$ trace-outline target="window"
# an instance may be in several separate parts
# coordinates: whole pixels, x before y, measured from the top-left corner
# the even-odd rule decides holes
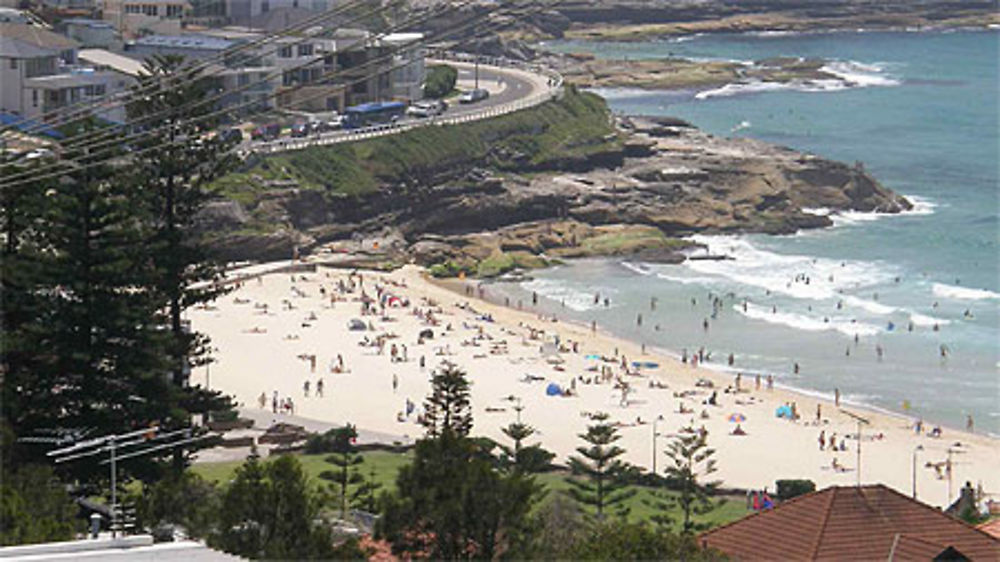
[[[269,12],[269,2],[264,0],[261,4],[261,13],[265,13]]]
[[[32,106],[34,107],[38,107],[38,91],[33,89],[32,92]]]
[[[127,14],[140,14],[142,11],[141,6],[134,4],[128,4],[124,7]]]
[[[238,86],[244,86],[248,85],[250,81],[250,76],[248,75],[250,74],[242,73],[238,75]]]
[[[18,60],[13,58],[11,59],[10,60],[10,69],[15,70],[18,68],[17,61]]]
[[[303,45],[298,45],[298,56],[302,57],[305,56],[309,56],[313,55],[313,44],[307,44]]]
[[[179,5],[166,5],[166,18],[178,18],[182,16],[183,10],[183,6]]]
[[[158,6],[150,4],[142,4],[142,13],[147,16],[158,16]]]
[[[289,46],[285,46],[280,48],[279,53],[279,58],[292,58],[292,48]]]

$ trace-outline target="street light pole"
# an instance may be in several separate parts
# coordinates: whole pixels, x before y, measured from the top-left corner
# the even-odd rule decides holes
[[[917,453],[925,448],[921,445],[917,445],[912,454],[912,495],[913,499],[917,499]]]
[[[657,440],[659,435],[657,432],[657,423],[665,418],[661,415],[660,415],[652,421],[652,473],[657,475]]]

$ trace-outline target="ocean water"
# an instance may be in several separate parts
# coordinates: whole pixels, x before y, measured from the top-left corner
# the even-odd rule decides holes
[[[994,31],[890,32],[698,36],[681,40],[623,44],[559,42],[546,45],[554,51],[587,51],[601,57],[638,59],[671,55],[711,59],[751,60],[775,56],[823,57],[828,69],[852,81],[849,87],[827,82],[775,87],[758,84],[739,84],[699,91],[669,92],[601,90],[616,112],[679,116],[714,134],[753,137],[846,162],[860,161],[883,184],[911,198],[917,209],[904,215],[880,217],[855,212],[834,216],[835,227],[787,236],[698,236],[712,253],[733,256],[730,261],[690,261],[681,265],[658,265],[589,259],[538,273],[534,281],[499,289],[522,300],[537,291],[544,310],[585,322],[593,320],[614,333],[677,352],[704,348],[712,352],[711,366],[729,370],[727,356],[733,353],[735,371],[773,374],[779,383],[828,396],[838,389],[847,401],[906,413],[934,422],[962,428],[971,414],[977,429],[1000,435],[1000,248],[998,71],[1000,33]]]

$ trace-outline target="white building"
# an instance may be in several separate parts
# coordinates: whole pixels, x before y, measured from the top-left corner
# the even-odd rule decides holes
[[[190,3],[186,0],[103,0],[102,7],[102,18],[112,24],[123,38],[133,38],[147,33],[160,34],[176,34],[181,32],[181,23],[185,13],[191,9]]]
[[[111,70],[77,64],[77,42],[39,27],[12,23],[0,23],[0,110],[27,118],[45,120],[61,108],[101,97],[127,88],[131,82],[126,76]],[[94,114],[115,121],[121,121],[125,118],[121,109],[103,113],[96,105]]]

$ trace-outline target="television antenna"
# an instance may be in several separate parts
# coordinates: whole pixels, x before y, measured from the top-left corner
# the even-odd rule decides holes
[[[854,420],[857,424],[857,452],[856,475],[856,486],[860,487],[861,483],[862,444],[862,425],[870,425],[870,421],[867,419],[859,415],[841,408],[841,412]]]
[[[100,465],[108,464],[110,469],[111,523],[112,537],[116,536],[118,528],[117,467],[119,461],[151,454],[160,451],[185,445],[213,437],[209,434],[194,435],[194,428],[190,427],[161,433],[158,425],[152,426],[121,434],[114,434],[78,442],[72,445],[48,452],[47,456],[53,459],[56,464],[60,464],[107,453],[109,458],[99,461]]]

